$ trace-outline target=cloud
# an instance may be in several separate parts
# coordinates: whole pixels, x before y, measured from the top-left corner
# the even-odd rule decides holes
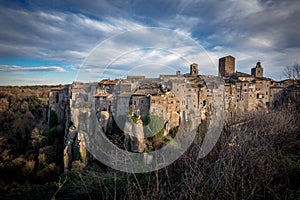
[[[17,9],[1,7],[0,20],[1,27],[6,27],[0,30],[0,44],[6,48],[1,49],[1,54],[11,56],[20,55],[46,59],[50,58],[53,59],[78,63],[82,62],[82,60],[94,46],[102,40],[113,35],[121,33],[125,31],[143,27],[140,23],[120,18],[107,17],[102,19],[93,19],[85,15],[79,13],[75,13],[45,10],[41,11]]]
[[[156,0],[151,2],[139,0],[121,1],[114,1],[104,0],[100,2],[79,0],[71,4],[67,2],[55,0],[50,2],[36,2],[30,1],[26,3],[16,2],[4,2],[0,8],[0,57],[24,57],[60,61],[76,66],[80,64],[96,50],[92,51],[99,43],[103,44],[108,39],[130,31],[140,29],[145,31],[117,41],[110,41],[115,48],[107,48],[98,52],[102,59],[95,58],[89,66],[90,70],[108,63],[115,63],[114,74],[128,70],[133,66],[141,65],[148,70],[150,65],[143,65],[154,61],[167,66],[175,66],[182,67],[178,54],[191,62],[199,62],[201,72],[216,74],[218,58],[231,54],[236,57],[238,69],[247,72],[257,60],[261,60],[265,68],[265,72],[275,78],[279,78],[282,67],[296,61],[300,54],[300,37],[297,29],[300,17],[300,2],[296,0],[285,1],[273,0],[252,0],[248,1],[230,0],[219,1],[215,0],[208,1],[204,0],[179,0],[175,2],[168,0]],[[198,52],[198,58],[194,59],[197,53],[191,51],[188,45],[184,46],[176,46],[178,38],[162,34],[154,35],[147,33],[144,27],[159,27],[173,30],[195,41],[206,49],[206,53],[210,56],[214,66],[209,65],[209,61],[198,59],[203,56],[203,51]],[[149,39],[163,46],[169,45],[167,51],[149,50]],[[145,49],[139,47],[144,45]],[[116,55],[120,57],[112,57]]]
[[[212,36],[210,36],[211,41],[217,42],[220,44],[234,46],[240,46],[244,48],[248,47],[249,43],[247,43],[249,38],[259,39],[262,38],[267,38],[273,44],[269,47],[279,49],[285,48],[292,44],[291,39],[292,37],[294,39],[293,44],[299,46],[300,44],[300,38],[295,38],[295,29],[294,25],[298,24],[300,15],[299,12],[300,1],[289,1],[289,3],[277,3],[276,1],[272,7],[267,7],[263,4],[256,2],[257,9],[251,9],[247,12],[229,12],[233,14],[233,17],[224,17],[217,22],[218,28]],[[229,13],[225,8],[223,13]],[[253,10],[256,12],[250,12]]]
[[[114,78],[118,78],[129,72],[142,74],[153,77],[158,77],[161,72],[165,72],[167,71],[172,74],[181,69],[183,73],[187,72],[189,65],[194,62],[199,63],[204,73],[212,73],[217,74],[216,67],[214,67],[208,55],[202,47],[192,38],[187,34],[169,29],[161,28],[142,28],[123,33],[105,40],[94,49],[85,60],[81,67],[81,69],[76,80],[81,81],[88,80],[93,81],[97,81],[97,79],[92,80],[95,74],[98,74],[98,78],[102,76]]]
[[[5,72],[19,72],[30,71],[35,72],[48,71],[65,72],[67,71],[63,68],[58,66],[47,66],[29,67],[25,67],[13,65],[0,65],[0,71]]]

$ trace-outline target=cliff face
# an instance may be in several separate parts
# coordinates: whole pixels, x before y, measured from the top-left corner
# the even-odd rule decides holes
[[[145,148],[144,133],[142,120],[139,119],[136,123],[134,123],[126,122],[126,125],[124,126],[127,126],[125,134],[127,136],[129,136],[130,140],[130,150],[134,152],[143,152]]]
[[[97,139],[101,141],[106,140],[109,144],[113,138],[122,144],[117,146],[132,152],[149,152],[160,148],[162,143],[167,139],[175,136],[179,126],[196,127],[205,122],[210,126],[203,144],[207,143],[207,147],[216,142],[214,132],[219,133],[224,119],[225,119],[224,113],[227,112],[227,119],[232,116],[232,112],[241,113],[249,111],[244,103],[236,100],[235,95],[238,96],[239,90],[243,89],[243,98],[248,91],[245,87],[250,87],[246,82],[242,84],[239,82],[229,85],[218,77],[211,76],[189,75],[165,75],[155,79],[148,79],[144,77],[132,77],[129,79],[114,81],[102,81],[98,83],[74,83],[66,87],[53,89],[50,93],[49,102],[50,111],[54,110],[58,116],[58,121],[65,124],[65,139],[64,162],[65,170],[71,169],[74,160],[80,160],[83,167],[87,164],[91,157],[96,157],[96,155],[90,155],[87,150],[87,146],[97,150],[102,143],[97,143]],[[258,106],[257,103],[249,101],[245,97],[243,102],[247,102],[254,106]],[[206,155],[210,148],[202,149],[202,156]],[[256,98],[260,97],[251,94],[251,98]],[[101,137],[102,133],[106,133],[106,138]],[[153,136],[159,135],[161,140]]]
[[[94,132],[96,120],[93,120],[96,118],[96,114],[93,97],[93,94],[95,94],[95,85],[89,84],[73,84],[71,90],[72,95],[70,101],[69,105],[70,109],[70,116],[66,122],[69,128],[65,131],[66,146],[64,152],[64,156],[65,170],[69,170],[72,165],[72,161],[79,159],[82,163],[84,167],[87,164],[90,156],[86,148],[86,140],[89,138],[83,135],[87,132]]]
[[[116,82],[105,82],[86,84],[80,83],[76,83],[61,89],[54,89],[50,94],[49,108],[57,112],[59,121],[65,120],[65,132],[64,167],[66,171],[70,170],[75,160],[80,160],[83,167],[87,165],[91,157],[96,157],[88,152],[89,148],[94,149],[89,152],[95,152],[106,138],[101,138],[104,133],[121,138],[123,133],[124,138],[121,142],[126,149],[132,152],[137,152],[152,151],[162,146],[166,141],[166,137],[170,140],[169,136],[174,137],[182,121],[187,126],[192,127],[196,127],[206,119],[206,115],[199,113],[207,113],[210,108],[211,96],[205,93],[213,94],[214,87],[210,89],[203,85],[204,90],[196,85],[204,81],[198,76],[192,76],[187,79],[183,76],[169,77],[165,76],[160,79],[138,79],[129,84],[127,80]],[[123,123],[118,121],[122,117],[127,119]],[[121,135],[117,136],[118,129],[121,130]],[[126,99],[125,103],[119,99]]]

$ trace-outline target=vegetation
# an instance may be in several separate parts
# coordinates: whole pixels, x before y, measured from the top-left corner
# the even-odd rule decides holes
[[[204,159],[197,159],[201,141],[205,136],[206,126],[199,126],[199,134],[196,138],[194,143],[179,159],[169,166],[160,170],[149,173],[139,174],[131,174],[114,170],[94,161],[85,169],[78,167],[67,173],[62,173],[62,152],[63,128],[58,124],[54,123],[51,129],[43,119],[37,117],[39,112],[33,114],[29,109],[23,112],[8,110],[1,113],[0,123],[1,127],[0,147],[1,153],[0,175],[1,199],[300,199],[300,104],[288,104],[266,112],[249,113],[243,117],[243,123],[239,123],[239,119],[234,119],[226,124],[218,142],[211,152]],[[150,121],[159,119],[151,118],[144,121],[144,129],[149,124],[150,131],[159,130],[152,139],[159,139],[163,134],[157,126],[150,127]],[[114,132],[123,133],[113,121]],[[30,104],[36,104],[32,100]]]
[[[197,160],[197,154],[199,151],[199,145],[195,144],[176,162],[164,169],[154,172],[143,174],[129,174],[116,171],[109,169],[105,172],[98,173],[93,167],[81,174],[73,174],[75,179],[66,183],[65,187],[57,195],[58,198],[87,198],[96,199],[100,197],[104,199],[213,199],[299,199],[300,195],[300,164],[299,159],[300,137],[299,133],[300,127],[299,105],[291,105],[277,110],[273,110],[268,113],[256,113],[245,116],[248,122],[241,125],[236,125],[235,121],[232,122],[233,126],[229,124],[225,127],[220,139],[213,150],[208,156],[201,160]]]
[[[286,66],[283,71],[283,75],[287,78],[289,79],[300,80],[300,65],[297,63],[294,64],[289,66]]]
[[[57,115],[55,111],[51,110],[50,113],[49,122],[49,126],[50,128],[54,127],[58,125],[58,119]]]
[[[164,122],[162,118],[158,116],[154,115],[149,115],[144,118],[142,122],[143,124],[143,129],[145,138],[146,146],[145,152],[153,151],[159,149],[165,145],[172,140],[175,135],[177,131],[178,127],[171,129],[169,135],[165,136],[164,133]],[[122,115],[118,117],[117,123],[113,117],[111,127],[109,127],[107,133],[106,131],[106,135],[110,140],[110,141],[122,149],[130,150],[130,147],[125,142],[124,126],[126,121],[132,124],[137,124],[141,117],[134,115],[130,115],[126,116]],[[132,140],[134,138],[131,136]]]
[[[3,103],[0,112],[0,189],[1,194],[9,191],[16,195],[21,192],[23,200],[25,198],[29,199],[30,194],[25,194],[26,188],[16,189],[23,185],[29,185],[31,186],[44,183],[55,180],[62,171],[62,156],[63,128],[53,121],[51,129],[49,130],[47,112],[49,86],[32,86],[28,87],[0,87],[0,98]],[[46,187],[38,186],[39,190]]]

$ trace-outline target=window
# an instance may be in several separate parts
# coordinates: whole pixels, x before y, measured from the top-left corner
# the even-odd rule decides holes
[[[263,95],[261,94],[257,94],[257,99],[262,99],[263,97]]]

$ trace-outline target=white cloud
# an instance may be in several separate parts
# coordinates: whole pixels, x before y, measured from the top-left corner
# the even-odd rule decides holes
[[[234,0],[229,1],[232,3],[233,7],[232,11],[236,11],[230,14],[237,16],[235,17],[245,17],[249,15],[257,13],[262,11],[263,9],[262,7],[257,0],[248,0],[246,1]]]
[[[268,47],[272,48],[274,45],[273,41],[269,38],[263,37],[259,37],[259,36],[257,37],[250,37],[248,41],[247,40],[248,45],[246,46],[251,47],[258,47],[256,48],[264,47]]]
[[[149,4],[149,10],[144,12],[145,7],[142,2],[109,2],[77,4],[72,4],[72,11],[65,12],[65,5],[58,3],[56,9],[48,8],[46,3],[37,9],[26,9],[13,6],[9,8],[1,5],[0,26],[6,28],[0,29],[0,52],[2,56],[35,58],[39,59],[61,61],[78,67],[86,57],[88,61],[84,63],[85,70],[93,72],[95,68],[100,71],[107,65],[116,66],[110,70],[115,74],[130,71],[137,66],[145,72],[150,70],[151,63],[157,63],[157,66],[176,66],[185,70],[190,62],[199,62],[201,73],[211,73],[216,74],[217,64],[219,58],[230,54],[236,57],[238,70],[248,72],[249,68],[255,64],[260,59],[265,67],[265,73],[279,78],[282,66],[292,63],[299,57],[299,49],[300,41],[299,34],[297,29],[300,17],[299,11],[300,1],[252,0],[248,1],[230,0],[221,1],[213,0],[209,1],[203,0],[183,0],[171,5],[165,4],[161,5]],[[180,37],[175,35],[164,35],[162,30],[154,34],[143,28],[149,26],[158,26],[164,28],[169,28],[176,31]],[[183,42],[191,38],[196,43],[205,45],[206,51],[200,46],[195,47]],[[118,37],[137,28],[141,31],[130,34],[125,37]],[[99,44],[100,50],[91,50]],[[62,69],[51,69],[58,71]]]
[[[108,17],[101,19],[93,19],[81,14],[71,13],[69,12],[65,13],[58,11],[31,11],[3,8],[0,14],[0,23],[5,29],[0,29],[0,44],[7,47],[8,50],[14,47],[14,51],[5,52],[10,55],[19,54],[28,55],[44,59],[53,59],[71,62],[82,62],[82,60],[95,45],[100,41],[113,35],[119,34],[126,31],[143,27],[141,24],[127,19]],[[22,24],[20,21],[22,18]]]
[[[215,67],[212,63],[208,55],[200,45],[186,34],[182,34],[169,29],[155,28],[145,28],[126,32],[108,39],[99,44],[88,56],[82,66],[77,81],[83,81],[86,79],[91,80],[94,74],[109,76],[116,78],[121,77],[126,73],[133,70],[137,66],[148,66],[146,69],[139,68],[145,75],[148,74],[159,76],[161,71],[165,71],[166,67],[171,74],[175,73],[176,70],[182,70],[183,73],[187,71],[188,66],[192,63],[195,62],[202,66],[204,72],[217,74]],[[154,68],[149,66],[160,66],[162,69]],[[113,74],[108,74],[106,73],[114,72]],[[120,72],[117,76],[115,72]],[[113,71],[108,70],[113,68]]]
[[[52,71],[61,72],[65,72],[67,71],[63,68],[58,66],[43,66],[31,67],[27,67],[12,65],[0,65],[0,71],[5,72],[16,72],[33,71]]]

